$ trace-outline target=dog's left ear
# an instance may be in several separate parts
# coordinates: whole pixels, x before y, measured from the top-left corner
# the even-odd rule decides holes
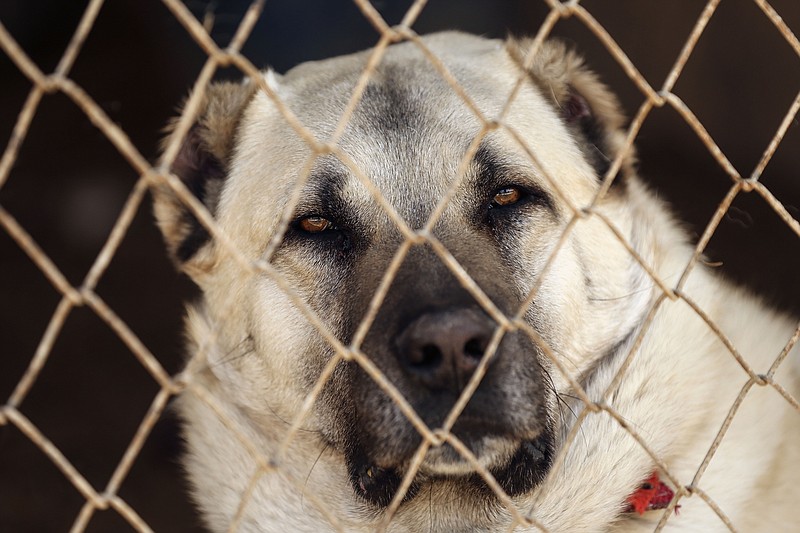
[[[573,131],[588,160],[594,168],[599,180],[604,178],[612,162],[620,151],[625,139],[624,125],[626,121],[617,98],[598,78],[596,74],[586,68],[582,58],[562,42],[551,40],[542,44],[536,53],[530,66],[526,71],[545,97],[551,100],[569,129]],[[522,68],[533,43],[531,38],[508,38],[506,48],[511,58]],[[619,175],[614,179],[615,184],[624,182],[625,176],[630,175],[636,157],[632,147],[623,160]]]

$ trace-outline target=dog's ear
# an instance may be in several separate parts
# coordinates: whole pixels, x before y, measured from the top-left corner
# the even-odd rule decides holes
[[[586,68],[582,58],[562,42],[551,40],[539,47],[530,66],[526,70],[532,80],[540,89],[545,97],[550,99],[566,124],[574,133],[599,179],[603,179],[624,144],[625,134],[623,127],[626,121],[617,98],[598,78],[596,74]],[[527,38],[509,38],[506,43],[507,50],[512,59],[523,69],[534,40]],[[623,183],[626,175],[630,175],[635,159],[635,154],[632,148],[624,158],[619,174],[613,183]]]
[[[172,173],[179,177],[188,190],[214,215],[228,171],[237,129],[243,112],[254,92],[252,83],[239,83],[221,82],[212,84],[207,88],[195,122],[186,135],[171,168]],[[208,231],[167,184],[159,184],[153,188],[155,217],[164,237],[171,256],[176,265],[193,277],[211,268],[213,261],[213,244]],[[177,122],[176,118],[166,129],[171,134]],[[163,142],[164,149],[170,141],[170,134]]]

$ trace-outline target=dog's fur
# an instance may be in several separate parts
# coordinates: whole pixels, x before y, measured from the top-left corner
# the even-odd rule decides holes
[[[663,300],[648,325],[649,315],[662,292],[598,215],[582,217],[560,243],[574,210],[589,207],[624,139],[617,101],[572,52],[551,41],[540,49],[502,123],[518,137],[498,128],[487,134],[432,232],[502,312],[513,315],[542,275],[541,284],[523,318],[541,339],[518,330],[506,332],[476,392],[452,429],[521,509],[554,532],[652,530],[662,512],[625,513],[626,499],[657,468],[654,461],[620,424],[605,412],[588,413],[570,447],[561,444],[583,407],[550,354],[598,401],[633,347],[631,364],[607,402],[681,483],[689,486],[748,376],[706,322],[683,300]],[[246,494],[241,531],[329,531],[333,518],[344,531],[372,531],[381,518],[422,439],[408,417],[356,362],[339,362],[290,445],[280,454],[283,438],[335,350],[298,307],[301,300],[336,338],[349,345],[403,236],[350,166],[329,154],[315,159],[284,238],[269,262],[285,285],[266,273],[248,273],[165,185],[155,188],[156,215],[173,257],[201,288],[203,297],[188,310],[190,389],[179,399],[188,448],[185,463],[197,504],[212,531],[226,531]],[[337,144],[413,230],[422,227],[459,172],[459,164],[482,124],[412,42],[390,46]],[[261,259],[312,152],[266,93],[251,82],[213,85],[172,169],[207,207],[224,233],[246,258]],[[360,348],[432,429],[439,427],[469,379],[496,326],[429,245],[416,244],[404,259]],[[791,531],[800,521],[800,414],[770,386],[752,388],[697,485],[741,531]],[[448,445],[431,448],[389,527],[391,531],[506,531],[512,517],[470,464]],[[667,285],[676,284],[694,250],[662,202],[639,182],[629,154],[607,194],[595,206]],[[765,373],[791,337],[796,323],[697,263],[682,291],[715,322],[754,372]],[[494,41],[453,32],[424,38],[486,118],[496,118],[523,69],[530,40]],[[320,141],[330,137],[367,62],[367,52],[299,66],[283,76],[265,73],[266,83]],[[665,530],[709,532],[727,528],[699,495],[683,498]],[[798,354],[796,348],[775,374],[774,381],[798,398]],[[328,220],[333,225],[320,232],[308,232],[308,216]],[[254,452],[275,461],[275,469],[260,470]],[[517,200],[503,206],[498,192]]]

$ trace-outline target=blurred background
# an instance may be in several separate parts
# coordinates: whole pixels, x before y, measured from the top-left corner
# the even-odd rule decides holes
[[[18,220],[74,285],[79,286],[96,257],[138,175],[66,95],[44,96],[8,180],[0,189],[0,204]],[[88,308],[73,309],[35,386],[20,409],[54,443],[98,491],[102,491],[159,388],[115,334]],[[800,58],[752,0],[724,0],[712,18],[674,90],[695,113],[742,176],[751,174],[800,88]],[[128,135],[137,148],[154,162],[162,128],[196,78],[207,57],[159,0],[109,0],[104,6],[70,75]],[[148,198],[96,290],[172,374],[182,369],[182,301],[193,297],[195,289],[166,259],[160,235],[154,226]],[[755,193],[738,197],[708,246],[707,257],[723,263],[722,271],[784,309],[800,313],[800,240]],[[301,62],[359,50],[376,44],[378,35],[350,0],[270,0],[243,51],[254,64],[284,71]],[[695,238],[700,234],[732,183],[686,123],[669,107],[652,111],[638,137],[641,175],[674,206]],[[85,500],[38,448],[12,425],[0,426],[0,532],[68,531]],[[0,229],[0,402],[5,402],[23,374],[61,297],[11,238]],[[706,2],[698,1],[586,0],[580,3],[606,28],[653,87],[660,88]],[[156,532],[202,531],[187,497],[178,461],[181,445],[174,416],[169,412],[160,419],[119,493]],[[549,10],[542,0],[430,0],[414,27],[420,34],[443,29],[460,29],[496,37],[535,33]],[[53,72],[85,8],[86,0],[1,0],[0,21],[44,73]],[[577,19],[560,20],[552,33],[575,45],[620,97],[630,117],[645,99],[594,35]],[[761,179],[796,219],[800,218],[800,128],[796,119]],[[0,51],[0,149],[4,149],[31,84]],[[189,0],[185,3],[199,19],[213,15],[213,38],[224,47],[232,36],[249,2]],[[112,510],[95,514],[88,531],[131,531],[131,527]],[[773,0],[771,4],[795,34],[800,34],[800,4],[795,0]],[[372,2],[391,25],[399,22],[411,1],[389,0]],[[218,77],[239,77],[238,72],[222,70]]]

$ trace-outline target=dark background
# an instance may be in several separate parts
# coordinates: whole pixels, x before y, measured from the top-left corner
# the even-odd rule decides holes
[[[103,244],[137,176],[109,142],[65,95],[53,94],[42,101],[8,181],[0,190],[0,203],[27,229],[73,284],[79,285]],[[20,409],[66,456],[98,491],[102,491],[157,391],[157,386],[119,339],[90,309],[78,308],[70,314],[42,374]],[[693,110],[740,173],[749,176],[800,88],[800,59],[754,3],[748,0],[722,1],[674,90]],[[95,99],[147,157],[155,160],[161,129],[198,74],[206,56],[158,0],[108,0],[70,74]],[[194,289],[167,261],[147,200],[96,290],[172,374],[181,370],[181,301],[192,296]],[[723,262],[725,272],[785,309],[800,312],[800,248],[798,238],[756,194],[740,195],[708,246],[709,259]],[[350,52],[374,45],[379,37],[353,4],[343,0],[270,0],[243,52],[258,66],[271,65],[281,72],[303,61]],[[732,183],[688,126],[671,108],[654,109],[638,137],[641,173],[677,210],[697,237]],[[81,496],[42,453],[13,426],[0,426],[0,532],[68,531],[84,501]],[[30,360],[61,296],[7,234],[0,230],[0,402],[6,401]],[[652,86],[659,89],[705,3],[700,1],[587,0],[582,3],[614,37]],[[119,493],[155,531],[199,531],[198,521],[188,501],[177,461],[180,445],[172,415],[161,418]],[[46,74],[53,71],[82,14],[86,0],[1,0],[0,21]],[[535,33],[548,11],[543,0],[431,0],[414,27],[419,33],[455,28],[500,37],[508,33]],[[553,33],[576,45],[621,98],[631,116],[645,99],[599,41],[577,19],[559,21]],[[800,218],[800,128],[795,121],[761,180],[793,215]],[[0,52],[0,147],[4,147],[31,84]],[[214,39],[225,46],[248,4],[243,1],[187,1],[187,5],[201,18],[208,11],[215,13]],[[127,531],[131,528],[113,510],[96,513],[88,531]],[[775,0],[771,3],[795,33],[800,33],[800,4],[795,0]],[[391,25],[399,22],[410,1],[373,2]],[[222,70],[221,77],[235,77],[238,73]]]

